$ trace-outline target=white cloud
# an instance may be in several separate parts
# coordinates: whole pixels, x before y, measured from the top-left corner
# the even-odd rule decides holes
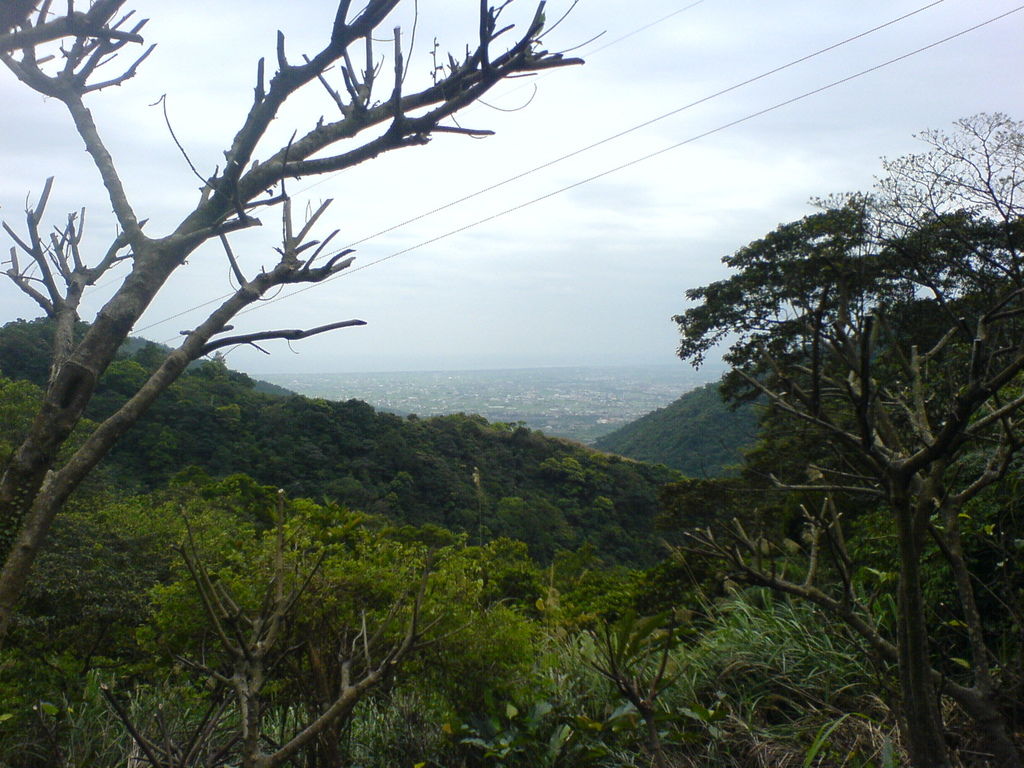
[[[268,304],[239,319],[239,328],[312,326],[335,319],[361,316],[372,325],[293,345],[298,355],[277,344],[270,359],[250,350],[234,353],[232,363],[260,370],[434,368],[670,359],[676,344],[669,316],[680,309],[685,289],[723,276],[720,258],[782,222],[806,214],[808,197],[869,187],[881,155],[895,156],[917,148],[910,134],[985,109],[1021,116],[1024,99],[1016,75],[1023,13],[881,70],[290,299]],[[592,55],[585,66],[503,86],[487,102],[506,109],[534,99],[524,110],[510,113],[474,106],[459,122],[499,131],[483,142],[441,135],[429,147],[391,154],[325,181],[306,179],[291,188],[302,199],[336,198],[324,230],[339,227],[339,245],[371,234],[915,9],[919,2],[873,0],[855,4],[708,0]],[[92,98],[93,109],[139,209],[157,233],[171,228],[195,200],[197,182],[168,135],[160,108],[147,106],[166,93],[174,130],[203,174],[211,172],[249,103],[259,56],[273,62],[275,29],[283,27],[291,56],[312,51],[329,27],[334,7],[324,0],[245,4],[180,0],[171,11],[153,0],[138,0],[139,14],[153,16],[146,36],[160,45],[133,82]],[[357,266],[368,263],[556,190],[938,40],[1012,7],[1008,0],[984,3],[950,0],[899,25],[673,116],[604,146],[358,246]],[[101,187],[59,105],[28,93],[7,73],[2,73],[0,214],[17,227],[26,195],[37,193],[46,175],[58,175],[51,215],[88,205],[91,224],[88,243],[100,249],[111,228]],[[688,5],[680,0],[652,0],[627,6],[619,0],[586,0],[547,42],[552,48],[573,45],[607,29],[591,50]],[[139,324],[147,326],[229,290],[226,263],[216,247],[192,256]],[[464,2],[423,3],[410,78],[425,78],[433,35],[452,48],[475,33]],[[275,123],[273,140],[282,141],[333,107],[315,88]],[[249,269],[269,263],[279,224],[269,211],[263,228],[238,237],[236,249]],[[0,322],[32,314],[32,305],[6,283],[0,286]],[[196,321],[197,314],[169,321],[145,333],[162,342]]]

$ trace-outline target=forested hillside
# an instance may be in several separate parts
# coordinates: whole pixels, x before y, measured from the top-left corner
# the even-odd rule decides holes
[[[652,412],[595,441],[595,446],[601,450],[646,462],[657,463],[679,470],[689,477],[715,477],[734,472],[741,459],[743,449],[750,446],[756,438],[758,416],[756,407],[748,405],[729,407],[722,398],[717,384],[709,384],[686,393],[670,405]]]
[[[546,562],[560,549],[575,549],[587,542],[611,562],[650,563],[659,550],[654,528],[660,486],[676,478],[671,471],[611,456],[514,425],[492,424],[475,415],[456,415],[421,419],[378,412],[361,401],[334,402],[291,395],[270,395],[258,391],[255,381],[215,360],[193,366],[114,449],[104,467],[105,476],[123,489],[143,492],[158,488],[187,467],[197,467],[215,478],[242,473],[294,496],[326,499],[403,523],[440,525],[487,540],[506,535],[528,543],[532,555]],[[43,386],[46,376],[45,354],[51,330],[49,324],[17,322],[0,329],[0,372]],[[86,417],[96,421],[111,414],[145,378],[160,354],[154,347],[134,344],[108,368]]]

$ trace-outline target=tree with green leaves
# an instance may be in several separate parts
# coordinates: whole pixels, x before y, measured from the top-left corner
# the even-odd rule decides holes
[[[1017,472],[1024,435],[1024,218],[1024,125],[1001,115],[981,115],[959,121],[953,133],[923,133],[929,151],[888,162],[874,195],[851,195],[824,201],[821,211],[780,227],[724,260],[734,273],[721,281],[687,292],[694,305],[676,318],[682,334],[680,355],[699,364],[718,343],[730,339],[728,383],[734,396],[761,395],[776,416],[798,425],[820,447],[804,460],[803,474],[773,478],[780,488],[817,493],[821,511],[807,512],[809,531],[804,548],[809,559],[805,578],[797,580],[776,566],[782,551],[737,526],[727,540],[710,531],[695,536],[694,549],[728,561],[743,579],[810,600],[860,633],[875,655],[897,667],[905,743],[912,763],[920,768],[952,765],[939,706],[940,695],[950,697],[973,722],[996,766],[1024,765],[1007,716],[1012,692],[1022,681],[1009,651],[994,644],[988,618],[979,611],[979,573],[964,532],[973,502]],[[880,508],[897,557],[897,618],[892,634],[873,614],[860,582],[860,564],[852,557],[846,521],[859,509]],[[952,585],[957,617],[968,651],[962,665],[951,665],[934,641],[933,610],[922,589],[928,569],[938,567]],[[824,553],[830,553],[834,582],[822,584]],[[1017,615],[1012,646],[1018,648],[1022,616]]]
[[[614,684],[618,693],[635,708],[644,722],[645,732],[645,744],[655,768],[668,768],[670,763],[665,753],[660,732],[658,697],[674,680],[669,668],[670,652],[679,639],[673,617],[667,612],[649,617],[639,617],[631,609],[613,623],[604,622],[594,634],[594,657],[588,661],[598,673]]]
[[[362,323],[356,320],[333,321],[310,329],[284,329],[232,335],[230,323],[237,314],[281,285],[318,283],[346,269],[353,262],[349,250],[333,253],[326,248],[336,232],[319,239],[312,234],[328,202],[299,222],[293,216],[286,180],[337,172],[394,150],[426,144],[437,132],[482,136],[490,132],[452,125],[451,118],[507,77],[579,63],[544,49],[540,41],[546,25],[543,1],[520,20],[518,36],[510,35],[510,4],[479,4],[479,36],[460,58],[451,56],[417,92],[407,81],[400,28],[388,35],[379,31],[403,0],[370,0],[354,11],[350,0],[339,0],[324,24],[327,39],[320,50],[297,58],[279,32],[271,77],[263,58],[254,67],[253,101],[225,152],[222,168],[196,170],[203,183],[195,204],[169,233],[146,232],[146,215],[135,206],[88,103],[106,89],[124,84],[136,75],[154,46],[142,47],[144,23],[123,12],[124,0],[101,0],[82,16],[69,3],[66,15],[51,16],[50,2],[10,5],[20,12],[0,29],[0,62],[22,85],[64,106],[100,177],[114,215],[117,235],[95,248],[85,240],[82,216],[73,214],[51,229],[45,218],[53,179],[47,179],[34,205],[28,205],[23,227],[3,222],[13,245],[4,273],[52,319],[56,328],[48,387],[32,424],[2,468],[0,487],[0,639],[4,636],[36,555],[57,512],[97,464],[193,361],[230,345],[254,344],[267,339],[298,339]],[[65,458],[60,453],[93,397],[97,384],[140,317],[167,282],[208,241],[220,242],[237,288],[197,324],[110,416]],[[259,225],[258,212],[280,209],[283,235],[276,262],[248,275],[228,242],[232,233]],[[323,87],[329,111],[298,130],[284,146],[271,146],[267,130],[298,93]],[[75,334],[83,296],[117,265],[127,263],[131,269],[79,339]],[[380,66],[379,38],[387,37],[392,68]]]
[[[270,768],[293,763],[306,752],[319,753],[325,764],[338,764],[339,739],[357,704],[385,680],[391,678],[439,619],[421,622],[421,609],[429,567],[408,548],[392,553],[381,568],[367,558],[361,564],[367,571],[377,570],[378,582],[364,587],[369,593],[354,598],[347,593],[367,578],[353,579],[352,556],[340,542],[353,537],[362,519],[335,513],[336,523],[329,528],[307,531],[308,518],[324,515],[315,505],[300,502],[298,524],[286,520],[288,509],[283,492],[278,492],[274,525],[263,537],[245,540],[247,558],[235,556],[235,563],[207,563],[189,528],[187,542],[180,549],[191,584],[186,596],[199,599],[202,628],[201,650],[193,656],[182,654],[177,659],[205,678],[211,691],[207,713],[183,744],[172,744],[171,734],[145,735],[148,723],[138,723],[112,693],[106,696],[150,764],[169,768],[190,763],[181,755],[206,754],[211,766],[236,761],[245,768]],[[268,716],[274,704],[297,713],[297,724],[276,741],[268,738]],[[189,611],[179,604],[160,639],[189,638]],[[321,571],[336,567],[347,554],[348,581],[335,575],[327,589],[310,599]],[[381,589],[380,577],[389,572],[395,581],[404,578],[397,598]],[[180,582],[165,588],[171,600],[181,597]],[[230,723],[228,739],[222,736],[222,719]],[[225,741],[220,746],[209,742],[218,736]],[[382,551],[389,542],[376,541]],[[402,557],[404,569],[395,566]]]

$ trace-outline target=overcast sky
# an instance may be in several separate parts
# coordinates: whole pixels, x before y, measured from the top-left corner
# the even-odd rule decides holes
[[[811,197],[870,188],[881,156],[894,157],[921,149],[913,134],[984,110],[1024,120],[1023,11],[877,71],[694,141],[689,139],[938,41],[1018,7],[1018,0],[944,0],[904,21],[467,201],[359,244],[355,266],[372,265],[295,296],[265,303],[236,321],[237,331],[314,326],[353,317],[369,324],[293,344],[269,343],[270,357],[248,348],[230,352],[229,364],[252,373],[462,369],[673,362],[677,331],[670,317],[684,308],[684,290],[725,276],[720,259],[783,222],[809,214]],[[356,241],[920,8],[927,0],[702,0],[582,0],[563,25],[544,40],[549,49],[581,48],[587,64],[505,84],[458,119],[461,125],[498,131],[484,140],[442,134],[426,147],[403,150],[333,177],[301,180],[289,187],[301,205],[335,199],[320,232],[339,228],[338,245]],[[319,50],[335,10],[327,0],[137,1],[130,5],[150,20],[145,37],[159,46],[132,82],[91,97],[91,106],[148,234],[166,234],[195,203],[197,182],[178,153],[153,102],[166,93],[173,127],[197,166],[209,175],[249,106],[258,57],[274,58],[275,30],[283,29],[293,58]],[[17,228],[48,174],[57,176],[49,210],[53,224],[84,204],[88,209],[87,253],[102,254],[113,228],[98,178],[59,103],[33,95],[4,70],[0,75],[0,216]],[[230,291],[228,268],[218,246],[196,252],[138,324],[139,335],[166,343],[202,318],[202,310],[167,318]],[[422,1],[407,90],[429,74],[431,42],[458,53],[474,35],[474,1]],[[272,264],[280,221],[266,211],[262,228],[238,235],[234,246],[250,269]],[[275,123],[272,140],[306,129],[332,108],[324,92],[313,89]],[[37,316],[36,307],[8,283],[0,284],[0,321]],[[538,202],[377,264],[373,262],[541,197]],[[546,195],[683,141],[682,146],[553,196]],[[85,320],[108,297],[116,282],[108,278],[85,303]],[[568,2],[550,0],[548,18],[558,17]],[[408,41],[412,19],[396,17]],[[528,16],[528,0],[516,1],[521,19]]]

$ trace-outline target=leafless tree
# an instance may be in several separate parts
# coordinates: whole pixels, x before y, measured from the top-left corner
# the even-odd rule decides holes
[[[23,85],[64,105],[101,178],[120,233],[90,258],[83,242],[83,214],[71,215],[64,225],[48,231],[43,222],[51,183],[47,181],[36,205],[28,209],[23,231],[4,223],[13,243],[6,275],[54,321],[57,330],[49,384],[32,426],[3,469],[0,479],[0,639],[5,635],[35,556],[54,518],[74,490],[120,438],[193,361],[222,347],[274,338],[298,338],[360,323],[349,319],[306,330],[288,329],[224,337],[232,317],[279,285],[320,282],[351,265],[349,253],[328,253],[326,241],[311,240],[311,229],[327,205],[300,224],[294,224],[288,198],[282,191],[285,180],[343,170],[396,149],[426,144],[438,131],[479,136],[490,132],[451,125],[447,120],[507,77],[579,63],[542,48],[540,37],[546,26],[543,1],[518,29],[504,22],[508,1],[492,8],[483,0],[479,3],[479,36],[461,58],[450,57],[429,86],[409,94],[403,89],[404,59],[399,29],[389,36],[393,69],[388,92],[377,96],[384,83],[374,46],[382,26],[403,0],[370,0],[356,13],[348,0],[339,0],[324,48],[298,62],[288,56],[284,35],[277,33],[275,74],[268,78],[262,58],[256,66],[253,102],[225,154],[224,165],[205,178],[198,202],[167,235],[148,235],[85,100],[134,76],[153,47],[135,49],[145,24],[122,10],[124,0],[96,0],[83,15],[69,3],[66,15],[50,18],[50,2],[43,3],[34,23],[28,11],[0,35],[0,60]],[[75,451],[58,462],[58,455],[94,394],[97,382],[136,323],[169,278],[199,246],[219,238],[238,287],[173,349],[154,373],[115,413],[98,425]],[[245,276],[227,240],[230,233],[260,224],[255,212],[273,204],[281,207],[285,233],[276,265]],[[305,86],[325,89],[337,114],[300,129],[286,145],[269,149],[260,144],[284,104]],[[83,293],[122,261],[131,269],[78,342],[73,334]],[[46,55],[41,44],[60,39],[59,55]],[[340,70],[341,82],[330,85],[330,69]],[[138,51],[127,64],[121,59],[130,50]],[[255,161],[257,146],[266,160]]]

